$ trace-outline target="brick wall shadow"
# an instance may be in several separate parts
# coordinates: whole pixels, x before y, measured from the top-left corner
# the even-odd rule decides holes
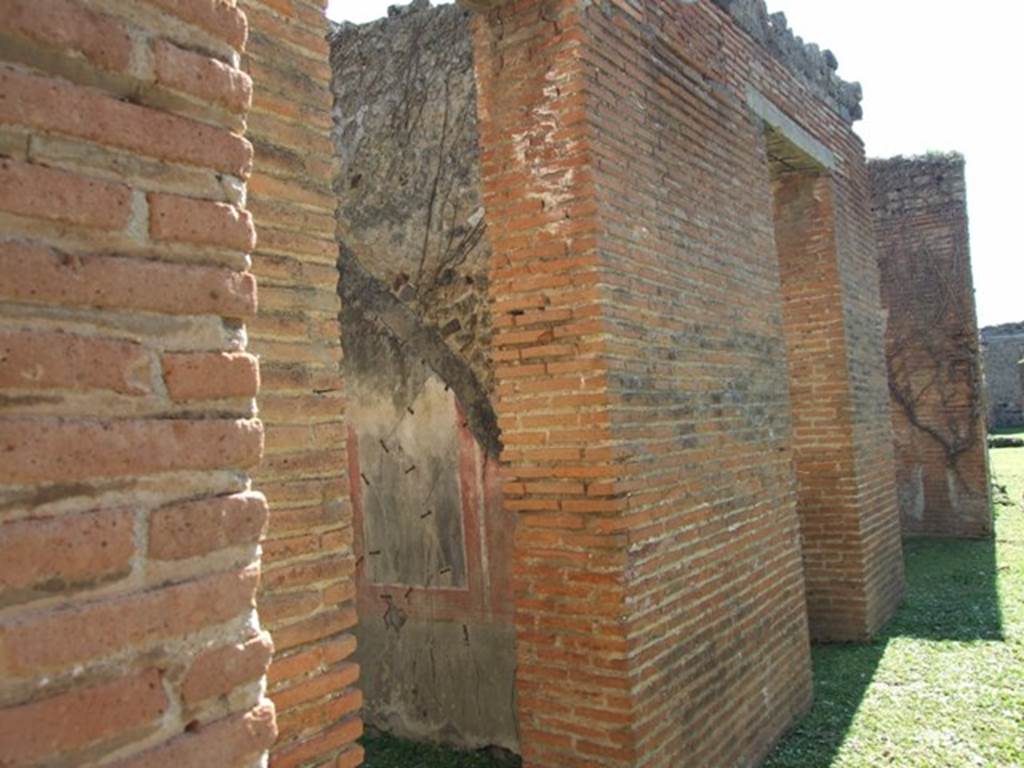
[[[890,642],[898,638],[912,638],[940,642],[1000,641],[1004,639],[1002,618],[998,597],[998,567],[996,561],[996,539],[910,539],[904,543],[907,579],[907,591],[904,605],[873,643],[818,645],[813,648],[815,695],[813,707],[767,759],[761,768],[803,768],[831,765],[844,741]]]

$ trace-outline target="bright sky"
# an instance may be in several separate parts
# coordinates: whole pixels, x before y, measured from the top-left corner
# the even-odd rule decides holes
[[[1024,226],[1024,196],[1019,189],[1024,177],[1021,125],[1024,114],[1019,96],[1020,31],[1024,26],[1024,4],[1002,0],[977,0],[971,5],[931,0],[768,0],[769,9],[785,11],[790,27],[804,38],[834,51],[840,63],[840,76],[863,83],[865,119],[855,126],[872,157],[956,150],[966,155],[972,255],[980,324],[985,325],[1024,320],[1024,255],[1019,227]],[[328,16],[360,23],[383,16],[393,0],[330,0]]]

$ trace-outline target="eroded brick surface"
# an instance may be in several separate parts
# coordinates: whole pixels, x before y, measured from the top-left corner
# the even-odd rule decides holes
[[[243,201],[252,148],[240,134],[249,80],[236,65],[247,27],[241,10],[224,0],[84,3],[44,0],[4,4],[0,46],[0,381],[4,406],[0,428],[0,765],[240,765],[258,760],[276,734],[274,711],[259,685],[269,661],[265,647],[241,663],[209,655],[214,648],[248,648],[262,638],[254,609],[259,567],[256,543],[266,515],[262,497],[250,490],[247,470],[260,461],[264,433],[253,406],[257,378],[241,319],[255,314],[256,284],[246,265],[254,231]],[[233,522],[216,501],[243,493],[259,498],[253,518]],[[200,690],[187,674],[201,658],[213,688]],[[189,523],[206,533],[201,546],[187,536]],[[204,520],[172,516],[212,508]]]

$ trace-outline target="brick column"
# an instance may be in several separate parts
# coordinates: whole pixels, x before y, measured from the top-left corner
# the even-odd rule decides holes
[[[527,766],[633,765],[636,759],[625,620],[626,537],[617,515],[623,507],[611,445],[609,400],[596,235],[598,225],[585,126],[578,3],[568,0],[559,3],[521,2],[477,20],[475,39],[482,154],[481,170],[493,257],[491,279],[495,333],[493,351],[499,388],[496,399],[503,444],[505,511],[519,515],[513,568],[517,637],[517,702],[521,750]]]
[[[194,0],[82,3],[63,0],[10,0],[4,3],[0,44],[0,383],[4,405],[0,439],[0,764],[160,766],[258,764],[275,736],[274,710],[261,687],[271,649],[253,608],[266,503],[246,473],[259,462],[264,436],[253,404],[258,384],[256,359],[246,351],[245,321],[256,313],[256,282],[247,267],[256,232],[244,201],[253,148],[242,136],[251,94],[251,80],[236,67],[246,36],[246,18],[233,4]]]
[[[888,311],[887,356],[896,450],[902,526],[906,535],[981,537],[990,535],[993,528],[981,363],[970,257],[963,157],[937,155],[924,157],[872,161],[870,167],[884,305]]]
[[[862,467],[858,465],[856,445],[857,412],[851,388],[847,323],[836,232],[834,182],[827,172],[792,172],[777,176],[774,183],[775,233],[780,266],[793,418],[793,451],[796,473],[809,623],[812,636],[820,640],[859,640],[871,634],[872,615],[892,609],[873,605],[880,598],[869,586],[867,541],[863,529]]]
[[[344,768],[361,763],[362,749],[353,743],[363,730],[358,714],[362,699],[357,687],[358,667],[349,659],[355,648],[354,570],[352,516],[346,479],[344,404],[341,381],[337,254],[334,232],[333,160],[329,52],[323,0],[240,0],[251,27],[243,67],[254,81],[253,106],[247,129],[256,151],[248,200],[260,234],[252,267],[261,284],[260,312],[250,325],[251,349],[259,355],[264,379],[258,407],[266,428],[266,457],[256,476],[270,503],[269,529],[263,543],[264,570],[258,602],[260,617],[272,634],[276,652],[268,674],[269,694],[277,706],[280,736],[272,752],[271,766],[281,768],[328,760],[333,768]]]
[[[626,5],[535,1],[511,3],[476,18],[475,39],[485,203],[493,252],[492,274],[499,415],[504,446],[505,508],[519,514],[514,565],[521,744],[526,766],[754,765],[810,700],[809,649],[791,461],[782,325],[771,234],[771,191],[759,152],[761,133],[739,98],[708,105],[683,74],[635,66],[676,43],[640,22]],[[678,3],[651,3],[650,9],[680,14]],[[671,18],[664,29],[689,28],[690,19]]]

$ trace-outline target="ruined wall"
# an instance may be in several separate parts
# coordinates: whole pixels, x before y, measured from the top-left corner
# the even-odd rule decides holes
[[[487,302],[489,245],[480,192],[476,94],[467,14],[452,5],[435,9],[421,2],[389,12],[389,18],[360,27],[344,25],[333,33],[335,143],[342,165],[334,187],[338,200],[344,366],[349,405],[349,477],[355,510],[358,596],[361,619],[358,634],[368,721],[393,733],[474,747],[493,745],[518,748],[514,711],[514,659],[509,578],[511,533],[501,500],[496,461],[500,438],[491,400],[496,375],[488,356],[492,331]]]
[[[255,475],[270,504],[269,524],[263,544],[263,571],[258,599],[260,617],[272,634],[275,650],[268,676],[268,693],[276,705],[280,735],[271,755],[273,768],[328,763],[334,768],[358,765],[363,750],[352,742],[363,732],[358,712],[363,698],[356,685],[359,669],[352,657],[357,642],[352,632],[356,622],[352,514],[346,479],[345,401],[341,383],[334,211],[337,205],[330,188],[334,173],[331,127],[327,28],[323,0],[239,0],[251,27],[243,65],[255,84],[247,134],[255,147],[255,166],[247,197],[259,234],[252,267],[260,282],[260,309],[249,327],[250,348],[260,356],[263,383],[257,405],[266,429],[266,456]]]
[[[983,536],[991,533],[992,527],[978,335],[970,259],[963,157],[956,155],[931,155],[923,157],[871,161],[870,170],[882,282],[883,303],[888,312],[887,365],[896,443],[900,508],[905,535]]]
[[[1024,322],[982,328],[981,339],[985,385],[988,408],[988,426],[992,429],[1006,429],[1024,427],[1024,385],[1017,374],[1017,362],[1024,358]]]
[[[253,400],[258,384],[256,359],[246,351],[246,325],[256,311],[256,283],[247,266],[255,229],[245,206],[253,149],[241,135],[251,95],[251,80],[237,68],[246,33],[245,16],[231,4],[196,0],[123,1],[7,0],[0,31],[0,522],[0,765],[256,766],[275,736],[274,709],[262,693],[271,644],[254,611],[266,503],[246,474],[259,461],[263,439]]]
[[[850,128],[857,90],[838,81],[826,56],[805,50],[793,61],[731,16],[752,9],[760,33],[797,45],[759,3],[611,2],[585,5],[567,1],[504,3],[477,21],[476,38],[485,199],[491,243],[496,358],[502,431],[506,508],[519,512],[514,564],[520,729],[526,765],[753,765],[809,702],[808,635],[794,481],[786,344],[764,115],[751,108],[751,88],[829,151],[835,223],[830,290],[837,300],[841,364],[828,384],[845,390],[848,509],[829,545],[844,557],[827,582],[840,606],[834,628],[850,639],[868,637],[893,612],[902,592],[902,565],[884,371],[883,327],[863,147]],[[816,520],[826,532],[833,519]]]

